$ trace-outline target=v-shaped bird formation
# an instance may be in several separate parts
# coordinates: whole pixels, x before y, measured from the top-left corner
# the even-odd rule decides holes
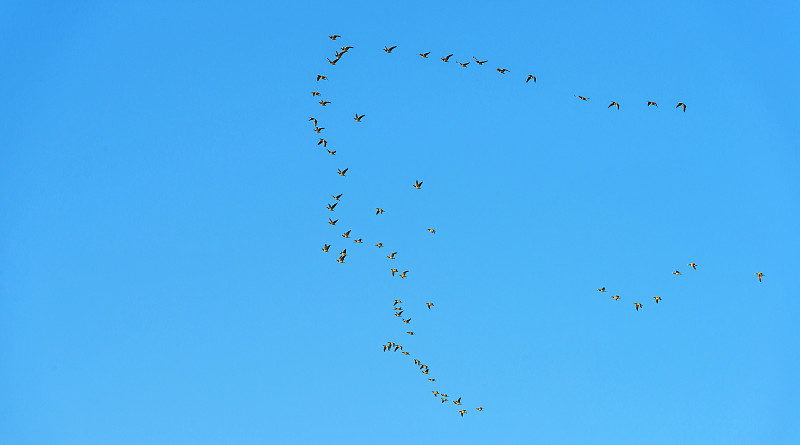
[[[404,349],[402,345],[394,341],[389,341],[381,346],[384,352],[399,352],[413,360],[413,364],[428,381],[436,383],[436,378],[430,376],[430,368],[420,360],[412,357],[410,352]],[[412,327],[412,317],[404,318],[404,310],[400,299],[394,299],[393,309],[395,317],[399,318],[405,329],[397,331],[412,336],[418,335]],[[515,73],[523,72],[524,83],[530,85],[537,84],[537,76],[528,72],[517,70],[513,71],[504,67],[495,67],[496,71],[501,75],[508,75],[513,77]],[[490,61],[487,59],[481,60],[474,56],[471,56],[475,63],[458,61],[463,59],[459,58],[455,59],[457,65],[461,68],[470,69],[487,69],[482,66]],[[434,388],[431,393],[443,404],[449,401],[457,407],[461,407],[461,395],[456,400]],[[334,54],[334,59],[326,58],[329,65],[333,67],[354,47],[346,45],[339,48]],[[319,97],[318,104],[327,109],[329,105],[335,106],[334,102],[322,97],[323,92],[316,89],[311,93],[315,100]],[[399,267],[386,268],[391,272],[391,277],[405,279],[411,272]],[[329,195],[335,200],[333,204],[327,202],[327,210],[332,212],[339,211],[336,207],[342,200],[343,193]],[[402,254],[394,251],[384,257],[393,265],[402,262]],[[395,57],[398,45],[385,45],[382,49],[386,57]],[[321,145],[331,155],[336,155],[336,150],[327,149],[329,141],[322,137],[318,137],[317,147]],[[326,128],[319,125],[318,119],[312,116],[308,120],[312,123],[315,133],[320,134]],[[357,244],[363,244],[363,238],[351,238],[352,229],[348,229],[340,236],[345,239],[352,239]],[[367,115],[356,112],[352,115],[356,125],[369,125],[362,120]],[[429,59],[430,51],[424,51],[415,54],[428,61],[422,63],[436,63],[435,59]],[[337,262],[343,265],[348,254],[347,249],[343,249],[338,255]],[[422,190],[423,182],[418,179],[414,178],[413,183],[409,181],[410,186],[417,190]],[[642,102],[646,108],[659,108],[654,100],[647,99]],[[606,108],[620,110],[621,106],[616,100],[612,100]],[[442,62],[449,63],[454,53],[439,56]],[[641,301],[633,301],[634,307],[637,312],[645,307]],[[349,168],[337,168],[337,174],[345,178]],[[590,102],[590,97],[574,94],[574,97],[583,102]],[[675,108],[680,108],[682,112],[686,112],[687,105],[683,102],[678,102]],[[316,74],[316,82],[323,80],[328,81],[328,76],[321,74]],[[376,211],[375,215],[384,215],[384,207],[372,207]],[[371,240],[377,248],[381,249],[385,245],[378,240]],[[420,232],[424,229],[432,234],[436,233],[434,229],[429,227],[419,227]],[[322,250],[326,253],[330,252],[331,244],[323,244]],[[342,37],[336,33],[327,37],[334,41]],[[335,226],[339,219],[328,218],[328,223]],[[433,302],[424,302],[429,311],[435,306]],[[691,267],[692,271],[697,270],[697,264],[691,262],[686,265]],[[652,296],[655,305],[663,299],[659,296]],[[616,302],[623,298],[618,294],[610,295]],[[456,412],[462,417],[469,411],[461,409]],[[764,274],[757,271],[757,277],[760,283]],[[677,276],[683,275],[678,269],[671,273]],[[602,293],[606,292],[606,287],[596,289]],[[475,411],[483,411],[484,407],[476,407]],[[423,303],[421,302],[414,307],[420,308]],[[388,215],[392,215],[390,207]],[[349,110],[350,114],[356,110]]]

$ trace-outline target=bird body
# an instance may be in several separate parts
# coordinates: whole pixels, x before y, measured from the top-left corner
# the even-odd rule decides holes
[[[487,60],[485,60],[481,61],[476,58],[473,55],[473,58],[477,64],[482,65],[487,62],[489,61]]]
[[[417,189],[420,189],[423,182],[415,180],[413,187]]]
[[[683,107],[683,112],[687,111],[686,110],[686,104],[681,102],[676,105],[676,108],[681,107]]]
[[[345,168],[344,170],[336,169],[338,170],[338,174],[342,176],[345,176],[346,173],[349,168]]]
[[[609,108],[613,106],[617,106],[616,107],[619,111],[619,104],[615,101],[611,103],[607,108]]]
[[[688,263],[687,265],[691,266],[695,271],[697,267],[697,265],[695,263]]]
[[[384,50],[386,53],[390,53],[398,46],[387,47],[385,45]]]
[[[647,105],[648,107],[652,105],[658,107],[656,102],[651,101],[647,101]]]
[[[426,229],[430,232],[430,233],[435,234],[435,230],[431,228]]]
[[[653,296],[655,297],[652,297],[655,301],[658,305],[658,303],[662,298],[658,296]]]
[[[385,211],[384,210],[380,208],[376,208],[376,215],[381,214]]]
[[[322,248],[323,252],[328,252],[330,247],[332,246],[325,244],[324,245]]]
[[[755,273],[755,276],[756,274],[760,283],[762,280],[762,276],[763,278],[764,274],[759,272],[760,273]]]
[[[410,271],[405,270],[407,271],[403,271],[399,276],[401,278],[405,278],[406,274]]]
[[[504,74],[510,70],[506,69],[497,68],[497,70],[499,73]]]
[[[527,83],[531,80],[533,80],[535,84],[536,82],[536,77],[533,75],[528,75],[527,80],[526,78],[526,83]]]
[[[322,75],[317,75],[317,79],[316,79],[317,81],[324,80],[328,80],[326,76]]]
[[[635,303],[634,302],[636,311],[638,311],[642,306],[642,304],[640,303]]]
[[[418,53],[418,55],[424,58],[427,58],[430,53],[430,51],[423,53]]]
[[[450,54],[444,57],[441,57],[441,60],[444,62],[449,62],[449,58],[454,54]]]
[[[320,100],[319,102],[322,106],[326,106],[328,104],[332,102],[330,101]]]
[[[585,101],[590,99],[591,98],[581,96],[579,95],[575,95],[575,97],[579,98],[581,100]]]
[[[354,119],[355,121],[360,122],[361,122],[361,119],[366,115],[363,115],[359,116],[356,112]]]

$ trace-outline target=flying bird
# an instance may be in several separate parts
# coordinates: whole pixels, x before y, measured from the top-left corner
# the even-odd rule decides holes
[[[499,73],[504,74],[510,70],[506,69],[497,68],[497,70]]]
[[[345,257],[346,256],[340,256],[337,260],[337,262],[342,263],[344,263]]]
[[[618,295],[612,295],[614,296],[609,296],[612,298],[616,300],[617,300],[621,297]]]
[[[320,94],[320,92],[316,91],[312,91],[312,96],[319,96]]]
[[[376,208],[376,215],[384,213],[384,210],[380,208]]]
[[[687,265],[691,266],[695,271],[697,266],[695,263],[694,263],[688,263]]]
[[[326,128],[324,127],[315,127],[314,131],[317,133],[319,133],[324,129]]]
[[[336,154],[336,152],[334,149],[333,151],[329,150],[326,149],[326,150],[329,154],[334,155]]]
[[[361,122],[361,119],[366,115],[363,115],[359,116],[356,112],[354,119],[355,121],[360,122]]]
[[[351,230],[346,231],[344,234],[340,235],[345,238],[349,238],[349,233],[350,235]]]
[[[759,272],[760,273],[755,273],[755,276],[756,274],[759,280],[760,283],[762,280],[762,276],[763,278],[764,274]]]
[[[463,63],[459,62],[456,62],[463,67],[467,67],[467,64],[468,66],[470,62]]]
[[[334,209],[338,204],[338,202],[337,202],[332,205],[330,204],[327,205],[327,209],[331,211],[334,211]]]
[[[393,268],[391,269],[390,270],[392,274],[392,276],[395,276],[395,273],[398,272],[398,269]]]
[[[658,303],[662,298],[658,296],[653,296],[655,297],[652,297],[655,301],[658,305]]]
[[[332,65],[334,65],[341,59],[339,58],[335,58],[332,62],[328,57],[327,61]]]
[[[316,79],[317,81],[324,80],[328,80],[326,76],[322,75],[317,75],[317,79]]]
[[[431,228],[426,229],[430,232],[430,233],[435,234],[435,230]]]
[[[393,306],[397,306],[395,305],[400,304],[403,302],[401,300],[395,299],[394,302]]]
[[[606,292],[605,287],[604,287],[597,289],[597,291],[602,292]]]
[[[314,126],[316,127],[318,123],[317,119],[313,117],[311,117],[310,116],[309,121],[312,121]]]
[[[683,107],[683,112],[687,111],[686,110],[686,104],[681,102],[677,104],[676,108],[681,107]]]
[[[607,108],[609,108],[613,106],[617,106],[616,107],[619,111],[619,104],[615,101],[611,103]]]
[[[410,335],[414,335],[414,332],[412,331],[407,331],[406,333]]]
[[[533,75],[528,75],[526,81],[527,84],[530,80],[534,80],[532,81],[536,82],[536,77]]]
[[[432,382],[433,382],[436,380],[432,378],[427,379]]]
[[[418,55],[424,58],[428,58],[427,57],[430,53],[430,51],[423,53],[418,53]]]
[[[332,102],[330,101],[320,100],[319,102],[322,106],[326,106],[328,104]]]
[[[357,243],[363,243],[362,239],[360,237],[359,239],[355,239],[354,242]]]
[[[335,40],[340,37],[342,36],[338,35],[335,34],[328,37],[332,40]]]
[[[635,303],[634,302],[636,311],[638,311],[642,306],[642,304],[640,303]]]
[[[422,182],[415,180],[415,182],[413,186],[414,187],[417,189],[420,189],[423,182]]]
[[[385,45],[384,50],[386,53],[390,53],[398,46],[387,47]]]
[[[426,302],[428,303],[425,303],[428,309],[429,309],[433,306],[435,305],[431,302]]]
[[[489,61],[487,60],[485,60],[481,61],[476,58],[473,55],[473,58],[477,64],[481,65],[487,62]]]
[[[462,418],[463,416],[467,411],[464,409],[458,411],[460,414]]]
[[[343,249],[343,251],[339,252],[339,255],[344,256],[348,255],[347,254],[346,249]]]
[[[407,324],[409,324],[411,319],[411,318],[407,319],[402,319],[403,322]]]
[[[344,170],[336,169],[338,170],[338,174],[342,176],[345,176],[346,173],[349,168],[345,168]]]
[[[461,397],[460,397],[455,401],[452,402],[456,405],[461,405]]]
[[[323,147],[327,147],[327,141],[323,138],[319,138],[319,141],[317,145],[323,145]]]
[[[444,57],[441,57],[441,60],[444,62],[449,62],[449,58],[454,54],[450,54]]]
[[[330,247],[332,246],[330,245],[324,244],[324,246],[322,248],[323,252],[328,252]]]
[[[403,271],[399,276],[401,278],[405,278],[406,274],[410,271],[405,270],[407,271]]]
[[[483,410],[483,407],[479,407],[475,408],[476,410],[481,411]]]
[[[652,101],[647,101],[647,105],[648,107],[652,105],[657,107],[657,103],[656,103]]]
[[[678,270],[675,271],[671,274],[677,275],[681,275],[681,271],[680,273]]]
[[[333,195],[331,195],[332,198],[338,201],[339,201],[341,197],[344,194],[340,194],[335,196]]]
[[[342,52],[346,53],[346,52],[350,50],[348,49],[353,49],[353,47],[351,46],[344,46],[346,47],[341,47]]]
[[[383,247],[382,242],[380,242],[376,244],[374,245],[379,248]]]
[[[578,96],[580,95],[576,95],[574,96],[584,101],[589,100],[589,98],[588,97]]]
[[[328,221],[330,225],[334,225],[338,222],[338,218],[337,220],[333,220],[330,218],[329,217],[329,221]]]
[[[391,259],[395,259],[395,254],[396,256],[397,252],[392,252],[391,254],[386,256],[387,258]]]

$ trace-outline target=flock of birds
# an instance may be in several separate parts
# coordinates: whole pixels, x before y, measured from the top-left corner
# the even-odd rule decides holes
[[[384,352],[398,352],[409,357],[411,352],[405,350],[402,345],[390,340],[387,344],[381,345]],[[395,299],[393,305],[394,315],[400,319],[403,324],[410,325],[411,317],[405,319],[401,300]],[[342,46],[339,51],[335,51],[334,59],[327,58],[328,63],[334,67],[354,46]],[[462,407],[461,396],[454,400],[448,395],[432,389],[431,393],[443,403],[450,401],[458,407]],[[437,380],[429,375],[429,367],[416,358],[413,362],[431,383]],[[330,195],[334,203],[327,203],[327,210],[334,212],[344,194]],[[409,270],[400,271],[396,266],[389,269],[393,277],[406,278]],[[363,239],[351,237],[351,230],[347,230],[339,236],[345,239],[352,239],[355,244],[363,244]],[[336,151],[328,148],[328,141],[320,136],[317,146],[322,146],[331,155],[336,155]],[[320,134],[326,127],[319,127],[319,121],[314,117],[310,117],[309,121],[313,124],[315,133]],[[337,262],[344,265],[347,254],[347,249],[343,248],[338,254]],[[384,46],[383,51],[390,55],[398,46]],[[353,120],[359,124],[366,115],[355,113]],[[423,181],[415,180],[412,186],[419,191],[422,187]],[[537,78],[532,74],[528,74],[525,80],[526,84],[532,80],[536,84]],[[318,102],[323,108],[333,102],[321,98]],[[349,168],[337,169],[339,176],[345,177]],[[396,260],[397,252],[392,252],[385,257],[389,260]],[[317,82],[329,79],[324,75],[319,74],[315,77]],[[448,63],[453,54],[449,54],[440,58],[443,62]],[[473,57],[475,63],[480,66],[488,62],[488,60],[480,60]],[[607,108],[615,107],[619,110],[620,106],[617,101],[612,101]],[[322,252],[330,252],[331,244],[323,244]],[[328,224],[335,226],[339,220],[328,217]],[[686,112],[686,104],[680,101],[676,106]],[[465,69],[471,62],[455,62]],[[642,303],[634,302],[636,312],[643,307]],[[496,68],[501,75],[510,71],[505,68]],[[433,302],[425,302],[428,311],[435,306]],[[417,53],[421,57],[427,59],[430,54],[429,51],[424,53]],[[383,208],[375,208],[377,216],[384,213]],[[659,295],[652,298],[657,305],[662,299]],[[658,107],[656,102],[648,100],[646,105]],[[312,90],[312,96],[316,97],[321,96],[321,92]],[[687,265],[696,270],[698,265],[690,261]],[[462,408],[457,411],[463,417],[468,411]],[[332,40],[336,40],[342,36],[334,34],[328,37]],[[620,300],[620,295],[616,294],[609,296],[615,300]],[[587,101],[588,97],[574,95],[580,100]],[[382,241],[373,245],[378,248],[384,247]],[[763,273],[757,272],[758,281],[762,281]],[[404,332],[412,336],[416,334],[412,329]],[[426,228],[431,234],[435,234],[435,228]],[[606,287],[600,287],[597,291],[606,293]],[[673,275],[682,275],[681,271],[675,270]],[[483,407],[476,407],[476,411],[483,411]]]

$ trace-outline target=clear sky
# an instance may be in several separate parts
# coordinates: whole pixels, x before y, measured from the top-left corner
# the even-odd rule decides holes
[[[800,234],[800,70],[797,2],[638,2],[281,2],[95,2],[8,1],[0,3],[0,440],[1,444],[306,444],[483,443],[604,444],[787,444],[800,442],[800,350],[797,337]],[[434,390],[462,399],[466,414],[434,397]],[[344,44],[354,46],[334,67],[325,60]],[[381,352],[388,341],[402,344],[410,354]],[[393,299],[400,299],[408,325],[392,314]],[[409,271],[405,279],[390,276],[391,267]],[[343,196],[333,213],[325,209],[340,192]],[[414,358],[429,366],[430,375],[420,374]],[[315,144],[323,136],[334,156]],[[344,265],[335,261],[343,247],[348,253]],[[315,134],[310,115],[325,129]]]

